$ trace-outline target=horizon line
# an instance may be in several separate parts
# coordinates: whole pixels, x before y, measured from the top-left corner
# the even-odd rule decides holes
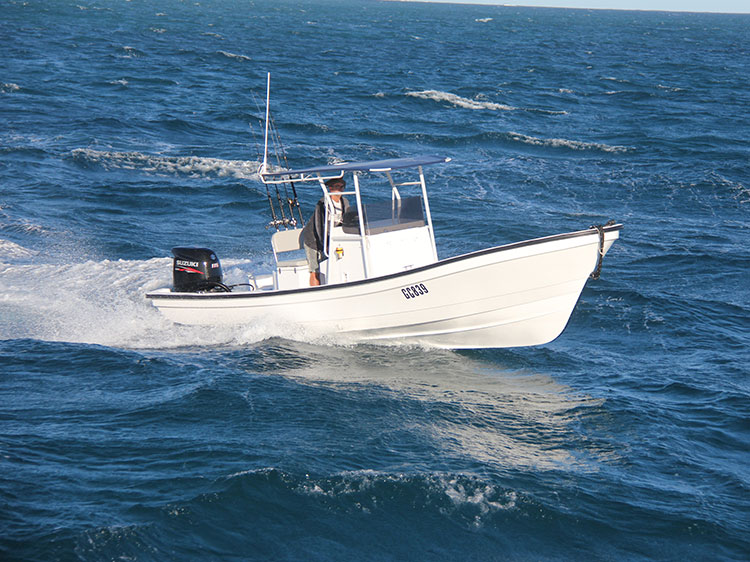
[[[477,2],[471,1],[465,2],[458,0],[379,0],[384,2],[423,3],[432,3],[475,6],[510,7],[553,9],[578,10],[613,11],[636,12],[644,12],[651,13],[655,12],[670,13],[695,14],[736,15],[750,15],[750,11],[744,12],[697,10],[686,9],[682,10],[678,9],[619,8],[611,7],[594,7],[572,6],[537,5],[517,4],[513,3],[493,2]]]

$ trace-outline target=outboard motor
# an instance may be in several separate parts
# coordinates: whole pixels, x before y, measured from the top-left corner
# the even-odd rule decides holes
[[[176,247],[172,249],[173,257],[173,292],[199,292],[232,291],[229,287],[223,284],[223,278],[221,266],[218,258],[212,250],[205,248],[183,247]]]

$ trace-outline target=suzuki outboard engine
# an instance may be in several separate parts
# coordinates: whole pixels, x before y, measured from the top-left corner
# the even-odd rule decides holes
[[[223,284],[223,278],[221,266],[218,258],[212,250],[205,248],[183,247],[176,247],[172,249],[173,257],[173,292],[199,292],[232,291],[229,287]]]

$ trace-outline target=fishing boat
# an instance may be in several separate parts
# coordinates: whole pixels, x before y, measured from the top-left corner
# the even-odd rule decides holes
[[[307,333],[339,337],[346,342],[396,342],[445,348],[495,348],[540,345],[552,341],[562,333],[589,277],[598,277],[604,256],[619,235],[622,225],[615,223],[493,247],[443,259],[438,257],[424,168],[451,161],[444,156],[428,155],[373,161],[334,164],[298,169],[271,169],[268,163],[268,112],[266,116],[266,147],[259,177],[266,186],[292,186],[294,197],[287,198],[287,213],[280,197],[276,211],[269,191],[272,214],[270,244],[274,257],[273,271],[250,273],[246,283],[231,286],[224,283],[219,258],[209,248],[173,248],[173,286],[156,290],[145,295],[166,317],[176,323],[192,325],[273,325],[297,327]],[[310,286],[310,274],[304,250],[303,223],[295,188],[305,184],[319,187],[325,207],[325,242],[318,286]],[[327,184],[331,179],[346,179],[343,196],[352,199],[339,224],[334,221],[334,202]]]

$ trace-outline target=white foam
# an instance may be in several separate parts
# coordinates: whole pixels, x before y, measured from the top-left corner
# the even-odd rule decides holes
[[[656,88],[664,90],[671,92],[681,92],[686,90],[684,88],[667,86],[665,86],[667,85],[658,84]]]
[[[18,84],[12,83],[0,83],[0,92],[5,93],[9,93],[13,92],[18,91],[20,90],[20,86]]]
[[[247,61],[253,60],[249,57],[241,54],[237,54],[221,50],[218,53],[228,58]]]
[[[258,179],[257,173],[260,163],[256,161],[232,160],[191,156],[166,156],[146,154],[138,152],[127,152],[105,151],[90,149],[74,149],[71,154],[75,158],[98,164],[107,168],[134,169],[163,174],[184,174],[194,176],[216,175],[220,177],[234,177],[240,179]]]
[[[447,92],[432,90],[426,90],[418,92],[407,92],[407,96],[415,97],[424,99],[428,99],[440,102],[447,102],[460,107],[477,110],[493,110],[510,111],[518,109],[511,106],[485,101],[479,101],[466,98]]]
[[[139,57],[143,54],[139,50],[134,47],[130,46],[123,46],[122,49],[126,54],[121,56],[124,58],[130,58]]]
[[[23,247],[11,241],[0,239],[0,260],[13,260],[29,258],[37,254],[37,252]]]
[[[595,150],[614,153],[632,150],[632,147],[618,146],[612,146],[600,143],[584,142],[558,138],[544,139],[513,132],[509,132],[508,135],[512,140],[526,144],[538,146],[557,148],[566,148],[576,150]]]
[[[454,476],[443,476],[441,480],[444,492],[457,507],[466,504],[475,505],[480,508],[483,515],[493,511],[513,509],[516,505],[518,495],[512,491],[498,493],[498,489],[492,484],[458,478]],[[467,483],[475,485],[467,488]]]
[[[481,18],[475,19],[475,22],[484,23],[486,23],[494,20],[492,19],[494,18],[488,17],[484,18]]]
[[[476,110],[509,111],[524,111],[554,115],[566,115],[567,111],[561,111],[531,108],[521,108],[493,102],[476,99],[465,98],[452,93],[433,90],[426,90],[418,92],[406,92],[407,96],[433,100],[440,102],[447,102],[461,108]]]

